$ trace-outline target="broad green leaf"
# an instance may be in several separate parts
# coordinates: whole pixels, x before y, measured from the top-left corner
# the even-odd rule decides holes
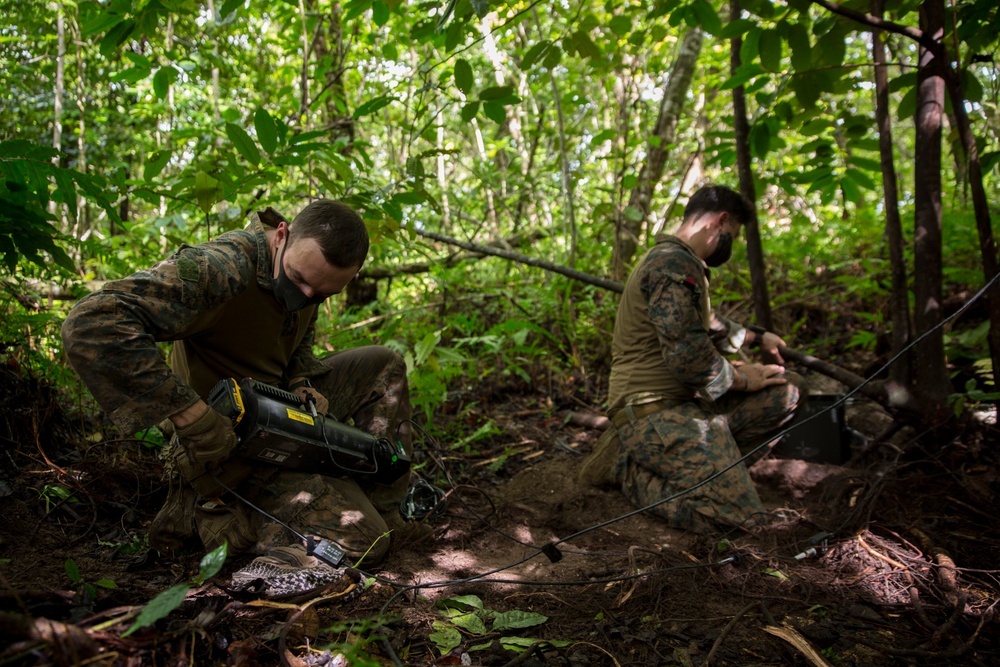
[[[96,33],[103,32],[122,22],[126,15],[115,9],[111,9],[101,13],[87,21],[81,28],[81,34],[86,37]]]
[[[225,0],[222,5],[219,14],[221,20],[226,18],[235,11],[243,7],[246,0]]]
[[[509,636],[499,638],[502,647],[508,650],[514,650],[516,651],[526,649],[539,642],[558,648],[569,646],[574,643],[570,641],[560,640],[543,640],[536,638]]]
[[[51,146],[44,146],[22,139],[14,139],[0,142],[0,158],[7,158],[11,159],[20,158],[42,161],[48,161],[57,156],[60,152]]]
[[[122,633],[121,637],[127,637],[137,630],[152,624],[168,615],[183,603],[191,587],[186,584],[178,584],[160,593],[142,609],[132,626]]]
[[[314,130],[296,134],[288,141],[289,145],[294,146],[326,135],[326,131],[322,130]]]
[[[199,171],[195,177],[195,193],[199,206],[203,212],[207,214],[211,212],[212,208],[222,195],[222,189],[218,180],[205,172]]]
[[[487,629],[481,618],[474,612],[455,615],[448,620],[456,626],[477,635],[484,635],[488,633]]]
[[[615,16],[609,21],[608,26],[617,36],[622,37],[626,36],[631,31],[632,25],[632,21],[630,17],[622,15]]]
[[[645,217],[642,210],[635,206],[629,205],[623,211],[623,217],[632,222],[641,222]]]
[[[422,203],[426,201],[426,197],[422,193],[414,191],[403,191],[405,192],[400,192],[393,195],[392,199],[400,204],[411,205]]]
[[[172,66],[168,65],[160,68],[153,77],[153,89],[155,94],[158,99],[164,99],[167,95],[169,91],[169,86],[177,80],[179,73],[177,69]]]
[[[124,81],[130,84],[134,84],[137,82],[149,77],[151,72],[151,68],[147,66],[134,66],[118,72],[109,78],[113,81]]]
[[[383,211],[392,219],[398,222],[401,222],[403,218],[402,207],[396,202],[390,200],[383,202],[382,207]]]
[[[258,108],[254,114],[254,124],[257,137],[262,147],[268,154],[272,154],[277,147],[277,127],[271,115],[264,108]]]
[[[99,51],[104,57],[108,57],[122,44],[127,40],[134,30],[136,26],[135,20],[127,19],[119,23],[110,29],[101,41],[99,45]]]
[[[372,15],[373,21],[377,26],[382,27],[388,22],[390,15],[390,10],[387,4],[381,0],[374,0],[372,3]]]
[[[381,48],[383,57],[388,60],[392,61],[397,60],[399,56],[398,49],[395,43],[391,42],[385,42]]]
[[[458,88],[463,94],[468,95],[471,93],[474,87],[474,78],[471,66],[465,58],[459,58],[456,62],[454,68],[454,77],[455,83]]]
[[[870,190],[876,190],[876,185],[874,181],[867,173],[855,168],[847,168],[845,171],[845,177],[851,180],[863,188]]]
[[[486,88],[480,92],[479,97],[482,101],[497,101],[514,96],[516,95],[513,87],[509,85],[505,85],[503,86],[494,86]]]
[[[243,158],[256,167],[260,164],[261,159],[261,155],[254,141],[244,129],[234,123],[226,123],[225,128],[227,136],[234,145]]]
[[[460,116],[463,122],[466,123],[470,122],[478,114],[480,104],[479,100],[465,104],[460,111]]]
[[[765,123],[757,123],[750,129],[750,142],[751,152],[753,156],[759,159],[763,159],[766,155],[770,147],[770,142],[771,136],[769,126]]]
[[[547,51],[541,65],[550,70],[554,68],[560,63],[563,51],[559,46],[554,45]]]
[[[856,204],[861,200],[861,192],[857,185],[850,178],[845,178],[840,181],[841,188],[845,201]]]
[[[526,612],[518,610],[512,610],[512,611],[500,613],[494,620],[492,626],[492,631],[500,631],[510,629],[514,629],[531,627],[545,623],[549,617],[533,612]]]
[[[767,30],[762,32],[759,45],[759,53],[761,65],[767,70],[771,72],[779,72],[783,70],[781,63],[782,57],[782,40],[779,34],[774,30]]]
[[[462,636],[458,629],[446,623],[439,621],[433,621],[432,626],[435,630],[428,635],[428,639],[434,643],[442,655],[445,655],[460,645],[462,641]]]
[[[199,569],[199,574],[195,581],[200,585],[215,575],[220,571],[224,564],[228,554],[228,548],[227,543],[224,543],[212,551],[208,553],[201,559]]]
[[[730,90],[744,85],[753,78],[765,73],[765,70],[756,63],[742,64],[733,75],[719,87],[724,90]]]
[[[484,610],[484,605],[482,601],[477,595],[462,595],[444,599],[439,602],[438,606],[444,608],[455,608],[467,611],[474,609]]]
[[[149,182],[156,178],[163,170],[170,160],[172,155],[171,151],[156,151],[149,156],[144,167],[143,176],[143,180]]]
[[[357,108],[352,116],[355,119],[371,114],[387,106],[399,98],[394,95],[383,95],[378,97],[368,100]]]
[[[722,24],[719,15],[713,5],[706,0],[694,0],[690,7],[698,22],[691,27],[699,27],[703,30],[711,35],[716,36],[722,32]]]
[[[998,164],[1000,164],[1000,151],[992,151],[984,153],[980,156],[980,163],[981,169],[984,174],[990,171]]]
[[[503,124],[506,120],[506,112],[504,107],[502,104],[495,102],[487,102],[483,104],[483,111],[486,116],[498,124]]]
[[[743,35],[749,31],[756,25],[753,21],[746,19],[736,19],[738,20],[728,22],[723,28],[719,37],[727,39]]]
[[[802,134],[809,137],[821,135],[832,126],[832,122],[826,118],[814,118],[803,125],[799,132]]]
[[[601,50],[585,31],[581,30],[576,30],[571,36],[571,40],[574,47],[580,54],[583,57],[595,60],[600,59],[603,55]]]
[[[968,68],[962,70],[961,76],[963,95],[966,101],[973,102],[981,102],[983,98],[983,90],[982,86],[972,70]]]
[[[457,46],[463,42],[467,25],[462,21],[454,21],[448,25],[445,31],[445,51],[451,53]]]
[[[810,69],[812,65],[812,52],[808,33],[804,25],[797,23],[788,24],[784,32],[785,37],[788,41],[791,52],[791,63],[793,68],[799,72],[804,72]]]
[[[524,71],[530,70],[531,68],[541,56],[545,54],[552,44],[550,40],[541,40],[533,45],[527,52],[520,63],[520,68]]]
[[[116,583],[110,579],[103,578],[93,582],[96,586],[107,589],[116,589],[117,587]]]
[[[740,60],[741,64],[750,63],[759,57],[760,43],[764,30],[757,26],[753,26],[748,31],[743,38],[740,50]]]
[[[68,577],[73,584],[77,584],[82,581],[78,567],[74,560],[71,558],[65,561],[64,566],[65,571]]]
[[[817,42],[815,52],[818,59],[818,64],[827,67],[840,67],[844,62],[846,51],[846,31],[835,27],[820,38]]]
[[[907,122],[914,118],[916,111],[916,104],[918,89],[914,86],[905,92],[903,96],[900,100],[897,109],[898,118],[900,122]]]
[[[614,139],[619,134],[615,129],[605,129],[590,139],[590,145],[594,147],[598,146],[606,141]]]
[[[491,10],[489,0],[469,0],[473,10],[480,19],[484,18]]]

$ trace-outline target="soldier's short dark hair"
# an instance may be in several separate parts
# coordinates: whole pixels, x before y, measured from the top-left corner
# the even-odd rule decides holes
[[[339,201],[320,199],[306,206],[294,219],[290,226],[289,245],[301,238],[314,238],[318,243],[326,261],[333,266],[344,269],[363,266],[369,249],[369,236],[362,217],[351,207]]]
[[[703,214],[708,213],[726,212],[735,217],[741,225],[756,220],[756,210],[752,203],[741,194],[725,186],[715,185],[710,185],[701,188],[691,196],[684,210],[684,223],[695,220]]]

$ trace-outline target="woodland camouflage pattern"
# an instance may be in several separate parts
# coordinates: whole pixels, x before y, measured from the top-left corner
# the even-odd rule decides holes
[[[641,508],[692,487],[725,468],[792,419],[800,399],[801,378],[788,374],[789,383],[752,393],[728,392],[733,382],[733,367],[721,354],[736,351],[745,339],[745,329],[712,315],[707,296],[708,282],[704,263],[678,238],[658,235],[658,244],[646,255],[629,278],[615,330],[616,345],[620,346],[630,328],[655,332],[652,338],[639,344],[655,346],[662,360],[655,369],[666,376],[655,393],[649,386],[628,384],[632,374],[613,364],[612,376],[618,392],[610,398],[621,444],[614,474],[627,498]],[[718,478],[669,503],[661,504],[652,510],[676,528],[711,533],[723,527],[750,523],[764,509],[744,463],[738,464]],[[631,405],[660,400],[664,409],[635,418]]]
[[[273,269],[264,224],[274,226],[283,219],[270,209],[252,216],[246,229],[227,232],[207,243],[182,247],[176,254],[152,268],[111,283],[79,302],[65,322],[62,333],[70,360],[101,405],[124,432],[131,433],[152,425],[204,398],[219,379],[248,377],[283,388],[291,378],[306,377],[329,400],[331,416],[401,445],[411,455],[410,412],[405,363],[399,355],[384,347],[370,346],[337,353],[318,361],[312,351],[316,305],[287,314],[272,294]],[[409,483],[406,475],[394,484],[361,486],[352,480],[288,471],[244,460],[237,453],[215,471],[220,479],[240,484],[240,490],[304,534],[343,540],[349,554],[357,557],[399,520],[398,508]],[[168,464],[170,491],[167,502],[149,530],[155,548],[176,548],[196,533],[209,549],[227,540],[234,551],[295,543],[293,535],[246,509],[241,503],[199,498]],[[170,368],[156,344],[161,341],[175,341]],[[384,538],[368,556],[379,558],[390,546]]]

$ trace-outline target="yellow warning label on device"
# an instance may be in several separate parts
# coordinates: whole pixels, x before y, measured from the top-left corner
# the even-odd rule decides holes
[[[288,417],[293,420],[305,423],[311,426],[314,425],[314,420],[312,416],[306,413],[287,408]]]

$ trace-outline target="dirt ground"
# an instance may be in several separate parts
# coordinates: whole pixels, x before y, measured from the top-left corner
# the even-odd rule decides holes
[[[335,594],[303,601],[257,602],[228,592],[229,574],[248,560],[231,556],[217,576],[190,589],[184,602],[165,618],[124,637],[140,609],[157,594],[196,575],[201,552],[168,559],[144,548],[145,528],[165,497],[154,447],[132,440],[109,441],[98,427],[70,419],[51,390],[6,370],[1,374],[7,432],[0,439],[0,665],[609,665],[1000,665],[997,604],[1000,599],[1000,494],[995,427],[965,420],[920,435],[905,427],[880,442],[893,420],[878,408],[862,401],[848,408],[848,421],[869,443],[856,442],[853,462],[843,467],[769,458],[752,469],[773,520],[769,527],[712,538],[681,534],[645,514],[634,514],[618,490],[581,486],[575,474],[604,424],[578,398],[527,394],[515,386],[452,402],[436,421],[439,432],[469,434],[491,417],[500,431],[468,447],[424,441],[418,470],[449,494],[446,512],[431,522],[434,535],[417,543],[397,544],[363,593],[348,602]]]

